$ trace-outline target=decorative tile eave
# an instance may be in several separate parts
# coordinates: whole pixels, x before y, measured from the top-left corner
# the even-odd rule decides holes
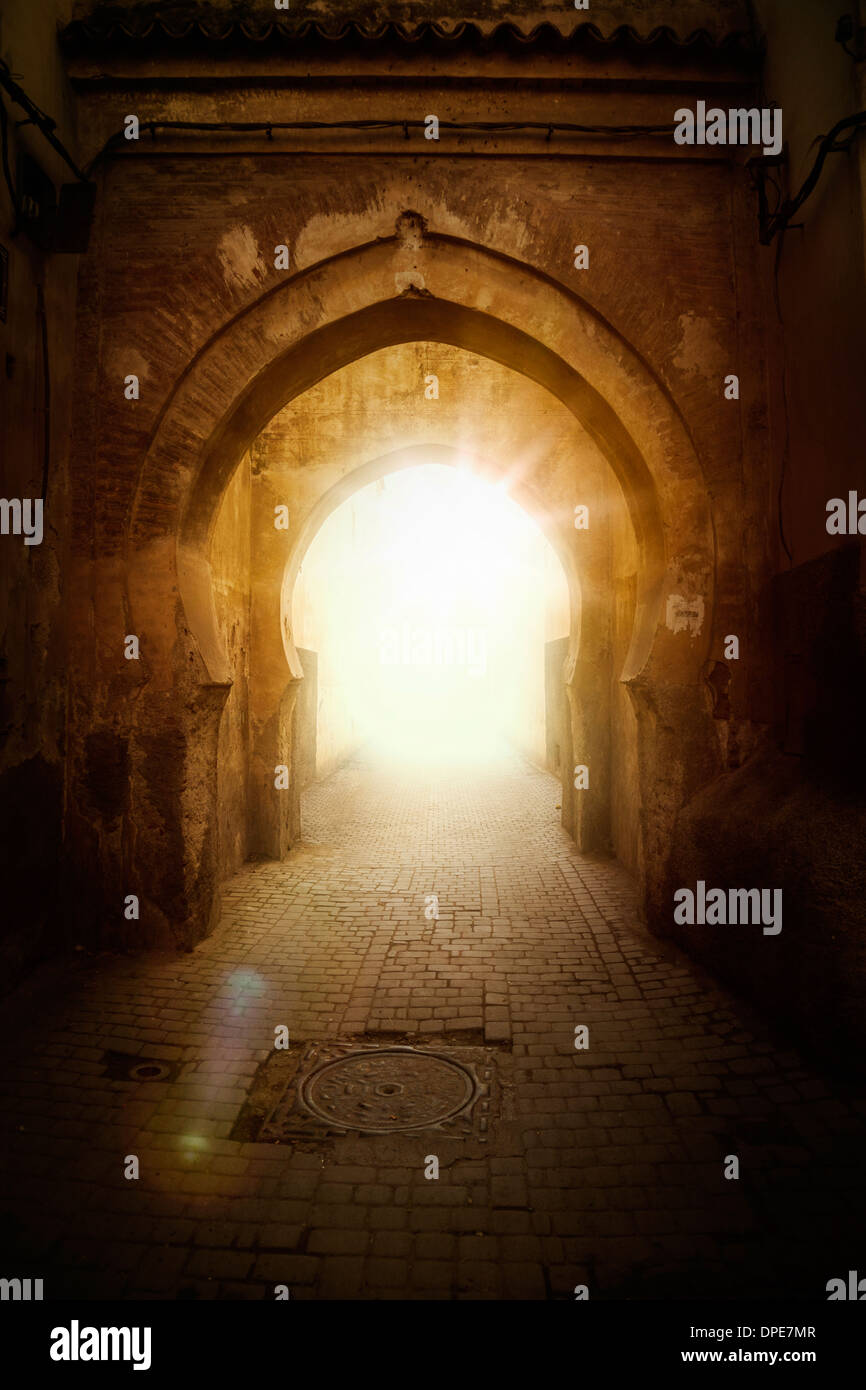
[[[586,48],[674,49],[756,56],[760,50],[755,35],[747,28],[728,31],[703,27],[680,33],[666,23],[643,30],[625,22],[605,29],[595,22],[562,17],[555,23],[548,18],[534,24],[509,20],[428,20],[412,24],[389,19],[328,20],[316,18],[259,21],[204,16],[191,18],[176,14],[124,12],[122,19],[115,11],[101,11],[86,19],[74,20],[60,32],[63,50],[80,54],[97,51],[178,51],[261,48],[288,51],[314,48],[358,50],[385,46],[406,50],[480,48],[485,50],[514,48],[556,50]]]

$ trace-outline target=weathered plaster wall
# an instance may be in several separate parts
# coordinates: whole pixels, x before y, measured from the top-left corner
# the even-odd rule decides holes
[[[526,585],[526,618],[532,633],[532,644],[524,671],[514,671],[514,680],[520,683],[523,711],[517,745],[531,761],[542,767],[548,766],[548,703],[545,679],[545,662],[548,646],[570,636],[571,614],[567,590],[560,561],[549,545],[539,543],[532,553],[532,569]],[[557,681],[564,694],[564,673],[560,671]]]
[[[611,801],[610,814],[612,847],[618,858],[636,873],[642,870],[642,852],[640,830],[640,805],[636,790],[640,784],[638,772],[638,727],[634,705],[626,688],[618,677],[625,662],[633,628],[637,586],[638,555],[633,532],[627,521],[623,508],[611,507],[609,515],[610,554],[610,638],[611,648],[610,675]]]
[[[777,336],[770,395],[775,480],[766,511],[779,573],[760,595],[761,616],[752,678],[742,661],[730,665],[733,704],[743,700],[770,732],[769,744],[754,749],[754,731],[726,720],[728,773],[699,792],[678,817],[670,885],[769,886],[782,890],[784,917],[781,934],[765,937],[759,927],[670,927],[687,949],[807,1038],[809,1045],[854,1066],[866,1040],[862,1001],[866,977],[863,865],[866,757],[862,718],[866,681],[862,539],[827,535],[827,500],[866,490],[866,394],[862,384],[866,354],[866,291],[863,204],[864,137],[860,134],[847,153],[831,153],[815,190],[780,244],[757,252],[768,265],[778,259],[778,300],[768,276],[766,315]],[[788,190],[795,194],[815,161],[817,137],[864,106],[863,72],[833,39],[840,8],[827,0],[798,5],[756,0],[756,9],[769,41],[763,91],[782,106],[789,151]]]
[[[866,360],[866,276],[864,272],[864,137],[858,136],[847,153],[830,154],[818,185],[782,241],[760,253],[768,263],[778,258],[778,302],[768,295],[767,318],[778,325],[782,360],[775,378],[774,453],[782,479],[782,518],[790,559],[780,550],[779,567],[801,563],[848,541],[826,533],[826,502],[833,497],[847,497],[849,489],[866,490],[866,394],[857,383],[856,364]],[[815,0],[793,7],[784,0],[756,0],[756,11],[768,43],[763,85],[766,97],[782,106],[789,159],[786,175],[789,194],[797,193],[815,162],[818,137],[825,136],[837,121],[864,109],[863,64],[857,65],[834,39],[840,13],[857,13],[857,4],[840,7],[834,0]]]
[[[764,617],[768,651],[773,635],[775,692],[772,743],[760,753],[701,792],[680,815],[673,867],[678,883],[693,885],[699,876],[710,886],[771,886],[782,891],[782,929],[778,935],[764,935],[760,926],[672,927],[681,944],[806,1038],[813,1051],[832,1054],[845,1069],[861,1069],[864,1040],[863,993],[866,982],[866,936],[863,929],[864,871],[866,741],[862,717],[866,670],[866,602],[863,591],[863,548],[856,541],[778,576],[766,594]]]
[[[232,685],[223,710],[219,733],[218,768],[219,869],[221,877],[235,871],[248,856],[248,789],[250,613],[251,570],[250,561],[250,460],[245,456],[227,489],[217,519],[212,540],[211,559],[218,620],[230,662]]]

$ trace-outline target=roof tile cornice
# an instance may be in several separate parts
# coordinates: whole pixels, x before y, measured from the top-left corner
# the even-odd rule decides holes
[[[738,0],[644,0],[644,4],[602,3],[594,5],[592,20],[585,17],[587,12],[564,9],[554,18],[548,10],[509,14],[510,6],[491,0],[477,4],[477,14],[469,18],[412,18],[413,5],[390,4],[351,19],[316,1],[284,18],[266,19],[244,13],[245,6],[223,9],[187,4],[173,5],[101,6],[74,20],[61,32],[62,47],[80,52],[97,48],[186,48],[239,45],[295,49],[315,44],[354,46],[395,45],[399,47],[520,47],[625,46],[643,48],[667,47],[754,52],[758,45]]]

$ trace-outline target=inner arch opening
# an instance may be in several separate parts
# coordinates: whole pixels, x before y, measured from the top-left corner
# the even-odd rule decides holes
[[[571,599],[564,569],[543,531],[509,495],[504,482],[490,483],[460,459],[456,467],[424,461],[366,484],[331,512],[306,550],[292,593],[292,634],[303,663],[306,689],[298,698],[304,737],[298,741],[302,781],[325,776],[356,753],[404,768],[500,762],[511,749],[556,773],[562,759],[564,706],[561,672],[569,641]]]

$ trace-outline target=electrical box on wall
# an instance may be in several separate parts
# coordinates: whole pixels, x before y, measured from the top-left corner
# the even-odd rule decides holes
[[[60,189],[60,196],[52,248],[55,253],[79,254],[87,251],[95,204],[96,183],[78,181],[63,184]]]
[[[56,189],[53,182],[34,158],[21,150],[17,163],[17,191],[22,227],[33,242],[42,250],[50,251],[57,211]]]
[[[64,184],[60,188],[59,203],[54,182],[32,156],[23,151],[19,154],[17,188],[22,228],[39,248],[47,252],[79,254],[87,250],[94,209],[96,184],[82,181]]]

